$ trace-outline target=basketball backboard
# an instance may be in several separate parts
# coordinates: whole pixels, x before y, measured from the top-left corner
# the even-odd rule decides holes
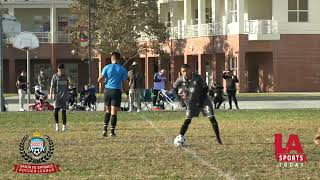
[[[14,36],[20,33],[21,31],[21,26],[20,22],[17,21],[15,17],[7,14],[3,14],[2,16],[3,20],[2,21],[3,31],[7,38],[13,37]]]
[[[35,49],[35,48],[39,47],[39,41],[37,37],[33,33],[29,32],[21,32],[21,33],[16,36],[15,36],[13,44],[14,47],[20,49],[24,50],[28,50]]]

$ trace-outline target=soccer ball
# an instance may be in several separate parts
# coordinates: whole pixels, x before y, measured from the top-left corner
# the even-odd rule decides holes
[[[185,145],[186,140],[184,136],[182,135],[178,135],[174,140],[174,145],[177,147],[181,147]]]

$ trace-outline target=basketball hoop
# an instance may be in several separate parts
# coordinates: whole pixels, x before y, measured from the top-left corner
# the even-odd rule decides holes
[[[34,49],[39,47],[39,41],[37,37],[33,33],[27,32],[23,32],[15,36],[13,44],[14,47],[22,50],[29,50]]]
[[[39,41],[37,37],[33,33],[27,32],[23,32],[14,37],[13,47],[23,50],[27,52],[27,82],[28,86],[27,90],[28,98],[28,104],[30,104],[30,64],[29,51],[31,50],[39,47]]]
[[[2,14],[4,15],[0,16],[0,82],[3,82],[3,41],[2,41],[5,37],[10,42],[12,42],[13,37],[17,34],[21,32],[21,24],[17,21],[15,17],[7,14]],[[0,83],[0,112],[2,112],[3,107],[4,103],[3,98],[3,83]]]

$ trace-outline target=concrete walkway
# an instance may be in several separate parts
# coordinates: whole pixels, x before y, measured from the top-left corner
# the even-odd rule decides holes
[[[292,109],[311,108],[319,108],[320,106],[320,100],[285,100],[265,101],[255,101],[249,100],[251,101],[239,101],[239,105],[240,109]],[[11,97],[5,98],[8,103],[7,106],[9,111],[16,111],[19,109],[18,102],[18,96],[15,96]],[[103,102],[99,102],[98,105],[98,111],[103,111]],[[222,109],[226,108],[227,110],[229,107],[228,103],[226,100],[225,105],[222,105]],[[152,107],[150,102],[148,107]],[[122,102],[122,106],[125,106],[124,102],[123,104]],[[27,109],[27,105],[25,105],[25,109]],[[233,103],[233,107],[235,107],[234,105]],[[146,110],[146,108],[143,109]]]

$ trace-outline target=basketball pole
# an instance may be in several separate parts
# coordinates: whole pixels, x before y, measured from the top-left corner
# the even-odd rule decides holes
[[[30,81],[30,60],[29,53],[29,49],[26,50],[27,54],[27,89],[28,103],[28,108],[30,104],[30,84],[31,86]]]
[[[3,87],[4,89],[3,84],[3,32],[2,21],[3,19],[1,14],[0,16],[0,112],[3,112],[4,101],[3,92]]]

